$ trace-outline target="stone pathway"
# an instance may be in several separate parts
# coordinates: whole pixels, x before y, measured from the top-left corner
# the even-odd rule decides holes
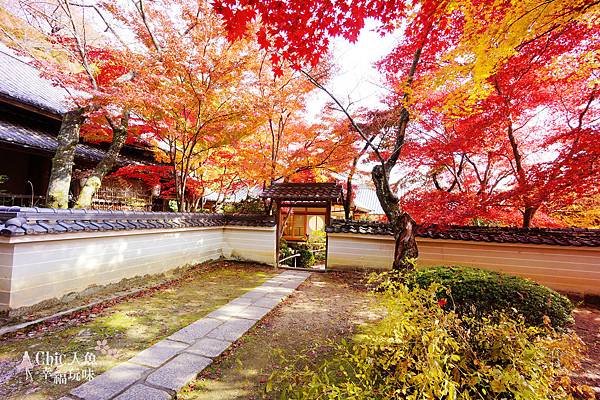
[[[217,357],[299,286],[305,280],[310,276],[310,272],[286,271],[232,301],[201,319],[178,331],[128,360],[90,381],[72,390],[70,394],[59,400],[79,399],[88,400],[138,400],[160,400],[173,398],[180,389],[193,379]]]

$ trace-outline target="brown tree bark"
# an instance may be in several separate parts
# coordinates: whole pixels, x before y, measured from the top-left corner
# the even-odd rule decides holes
[[[79,141],[79,135],[81,126],[85,120],[85,111],[82,107],[66,112],[63,118],[57,139],[58,139],[58,144],[56,152],[52,160],[52,165],[46,200],[46,206],[54,208],[68,208],[69,202],[69,192],[76,148]]]
[[[372,174],[372,178],[375,185],[375,190],[381,205],[391,225],[395,240],[395,245],[394,258],[392,268],[395,271],[406,272],[414,269],[414,261],[418,256],[418,249],[416,241],[416,222],[408,213],[401,210],[398,199],[389,186],[389,172],[381,165],[376,165],[373,169]]]
[[[90,208],[93,197],[100,187],[103,179],[107,173],[111,171],[115,164],[122,148],[127,138],[128,134],[129,113],[125,112],[122,117],[120,125],[114,125],[112,121],[107,117],[113,132],[113,136],[111,144],[105,156],[97,165],[90,176],[86,180],[84,185],[78,197],[75,208]]]
[[[525,228],[530,228],[534,216],[537,211],[537,207],[527,207],[523,212],[523,222],[522,227]]]
[[[381,164],[375,166],[372,171],[372,177],[378,198],[392,228],[395,240],[395,246],[394,259],[392,267],[393,271],[406,272],[414,269],[414,263],[418,256],[418,247],[416,241],[416,223],[411,216],[400,208],[399,200],[392,190],[390,184],[390,175],[400,156],[401,151],[405,141],[406,131],[410,119],[410,115],[406,107],[402,106],[398,123],[392,151],[389,157]],[[407,87],[411,86],[421,55],[423,45],[415,51],[407,79]],[[405,92],[403,98],[404,102],[409,101],[409,93]]]
[[[346,197],[345,195],[343,207],[344,205],[344,215],[346,220],[350,219],[351,206],[353,193],[352,184],[354,172],[354,168],[353,168],[348,175],[347,180]],[[356,158],[353,164],[354,165],[356,165],[357,160]]]

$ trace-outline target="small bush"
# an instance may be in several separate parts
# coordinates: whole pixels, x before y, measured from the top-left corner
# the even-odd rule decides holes
[[[445,291],[438,295],[461,315],[485,316],[500,310],[514,317],[521,314],[528,324],[542,326],[549,321],[553,327],[563,327],[573,322],[571,315],[574,306],[569,299],[553,290],[527,279],[486,270],[466,267],[430,267],[417,270],[407,279],[407,283],[415,282],[421,288],[429,287],[434,282],[449,290],[448,295]]]
[[[314,230],[310,235],[306,243],[307,243],[309,249],[312,250],[316,261],[325,261],[326,257],[326,235],[325,231],[319,230]]]
[[[310,250],[309,245],[305,243],[289,243],[284,239],[280,239],[280,259],[284,259],[294,254],[299,254],[298,257],[289,259],[284,261],[283,264],[290,266],[295,266],[299,268],[308,268],[315,264],[315,258],[313,254]]]
[[[314,255],[310,250],[306,249],[300,249],[299,252],[300,256],[298,257],[297,266],[297,267],[302,268],[308,268],[314,265],[315,261],[315,259]]]
[[[298,399],[552,399],[573,399],[573,393],[579,393],[580,398],[593,398],[589,387],[575,387],[570,378],[582,354],[582,342],[577,336],[557,331],[549,326],[528,326],[522,318],[515,319],[505,314],[495,314],[494,318],[461,316],[453,311],[442,308],[437,294],[443,289],[437,284],[425,289],[417,287],[412,288],[389,280],[382,292],[377,294],[377,303],[385,308],[384,318],[378,322],[364,327],[351,343],[342,342],[332,357],[317,369],[296,369],[292,364],[272,374],[267,386],[267,391],[278,390],[281,398]]]
[[[279,259],[282,260],[294,254],[294,252],[288,245],[288,244],[286,240],[282,238],[280,241],[279,252]],[[293,266],[294,261],[292,260],[294,259],[289,259],[284,261],[283,262],[284,265]]]
[[[230,203],[222,205],[222,209],[225,214],[265,214],[266,213],[264,202],[260,199],[249,198],[235,203]]]

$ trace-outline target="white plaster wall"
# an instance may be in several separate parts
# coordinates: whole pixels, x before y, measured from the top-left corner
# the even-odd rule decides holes
[[[11,281],[13,260],[13,246],[6,243],[0,243],[0,309],[2,309],[2,305],[7,305],[9,302],[11,285]]]
[[[80,291],[94,284],[101,285],[117,282],[124,278],[164,272],[171,269],[189,264],[193,264],[221,257],[223,244],[223,227],[211,227],[209,228],[190,228],[178,230],[166,230],[90,233],[35,236],[18,238],[12,244],[13,251],[11,276],[10,301],[5,307],[16,308],[33,304],[72,292]]]
[[[276,254],[276,227],[248,227],[226,226],[224,229],[224,235],[223,254],[225,258],[230,258],[242,260],[253,261],[275,266],[277,261]]]
[[[331,269],[361,269],[384,270],[389,270],[393,262],[394,244],[394,240],[390,237],[381,235],[343,234],[337,234],[327,233],[327,267]]]
[[[223,227],[164,229],[93,233],[89,232],[7,238],[0,238],[0,309],[15,308],[32,305],[44,300],[61,297],[66,294],[81,291],[92,285],[102,285],[117,282],[124,278],[160,273],[189,264],[194,264],[222,257],[251,261],[272,265],[276,264],[275,227],[244,227],[229,226]]]
[[[438,265],[463,265],[479,267],[529,278],[555,289],[580,294],[600,295],[600,247],[584,247],[493,243],[428,239],[418,239],[419,251],[419,266]],[[390,268],[393,260],[394,243],[391,237],[374,235],[344,234],[328,234],[328,269],[367,269],[386,270]]]

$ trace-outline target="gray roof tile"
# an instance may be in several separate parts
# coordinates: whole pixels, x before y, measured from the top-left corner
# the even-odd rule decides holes
[[[40,76],[40,72],[33,66],[28,64],[24,58],[17,56],[4,46],[0,47],[0,95],[11,98],[28,105],[50,113],[59,115],[64,113],[68,110],[69,104],[69,95],[66,90],[57,86],[53,85],[51,81]]]
[[[528,229],[508,227],[447,226],[431,225],[418,227],[417,236],[424,238],[454,240],[507,243],[539,244],[565,246],[600,247],[600,229],[589,229],[569,228],[565,229],[533,228]],[[381,235],[389,236],[393,234],[391,227],[386,223],[366,221],[355,221],[333,220],[330,226],[325,229],[330,233],[347,233]]]
[[[147,229],[162,228],[168,229],[172,228],[202,226],[224,226],[228,225],[241,226],[262,226],[271,227],[275,225],[275,218],[264,215],[232,215],[193,213],[162,213],[88,210],[63,210],[43,208],[25,208],[0,206],[0,234],[4,236],[11,236],[90,231]]]
[[[330,201],[340,199],[342,195],[342,187],[334,183],[274,183],[259,196],[263,198],[268,198],[276,200],[303,201]]]

